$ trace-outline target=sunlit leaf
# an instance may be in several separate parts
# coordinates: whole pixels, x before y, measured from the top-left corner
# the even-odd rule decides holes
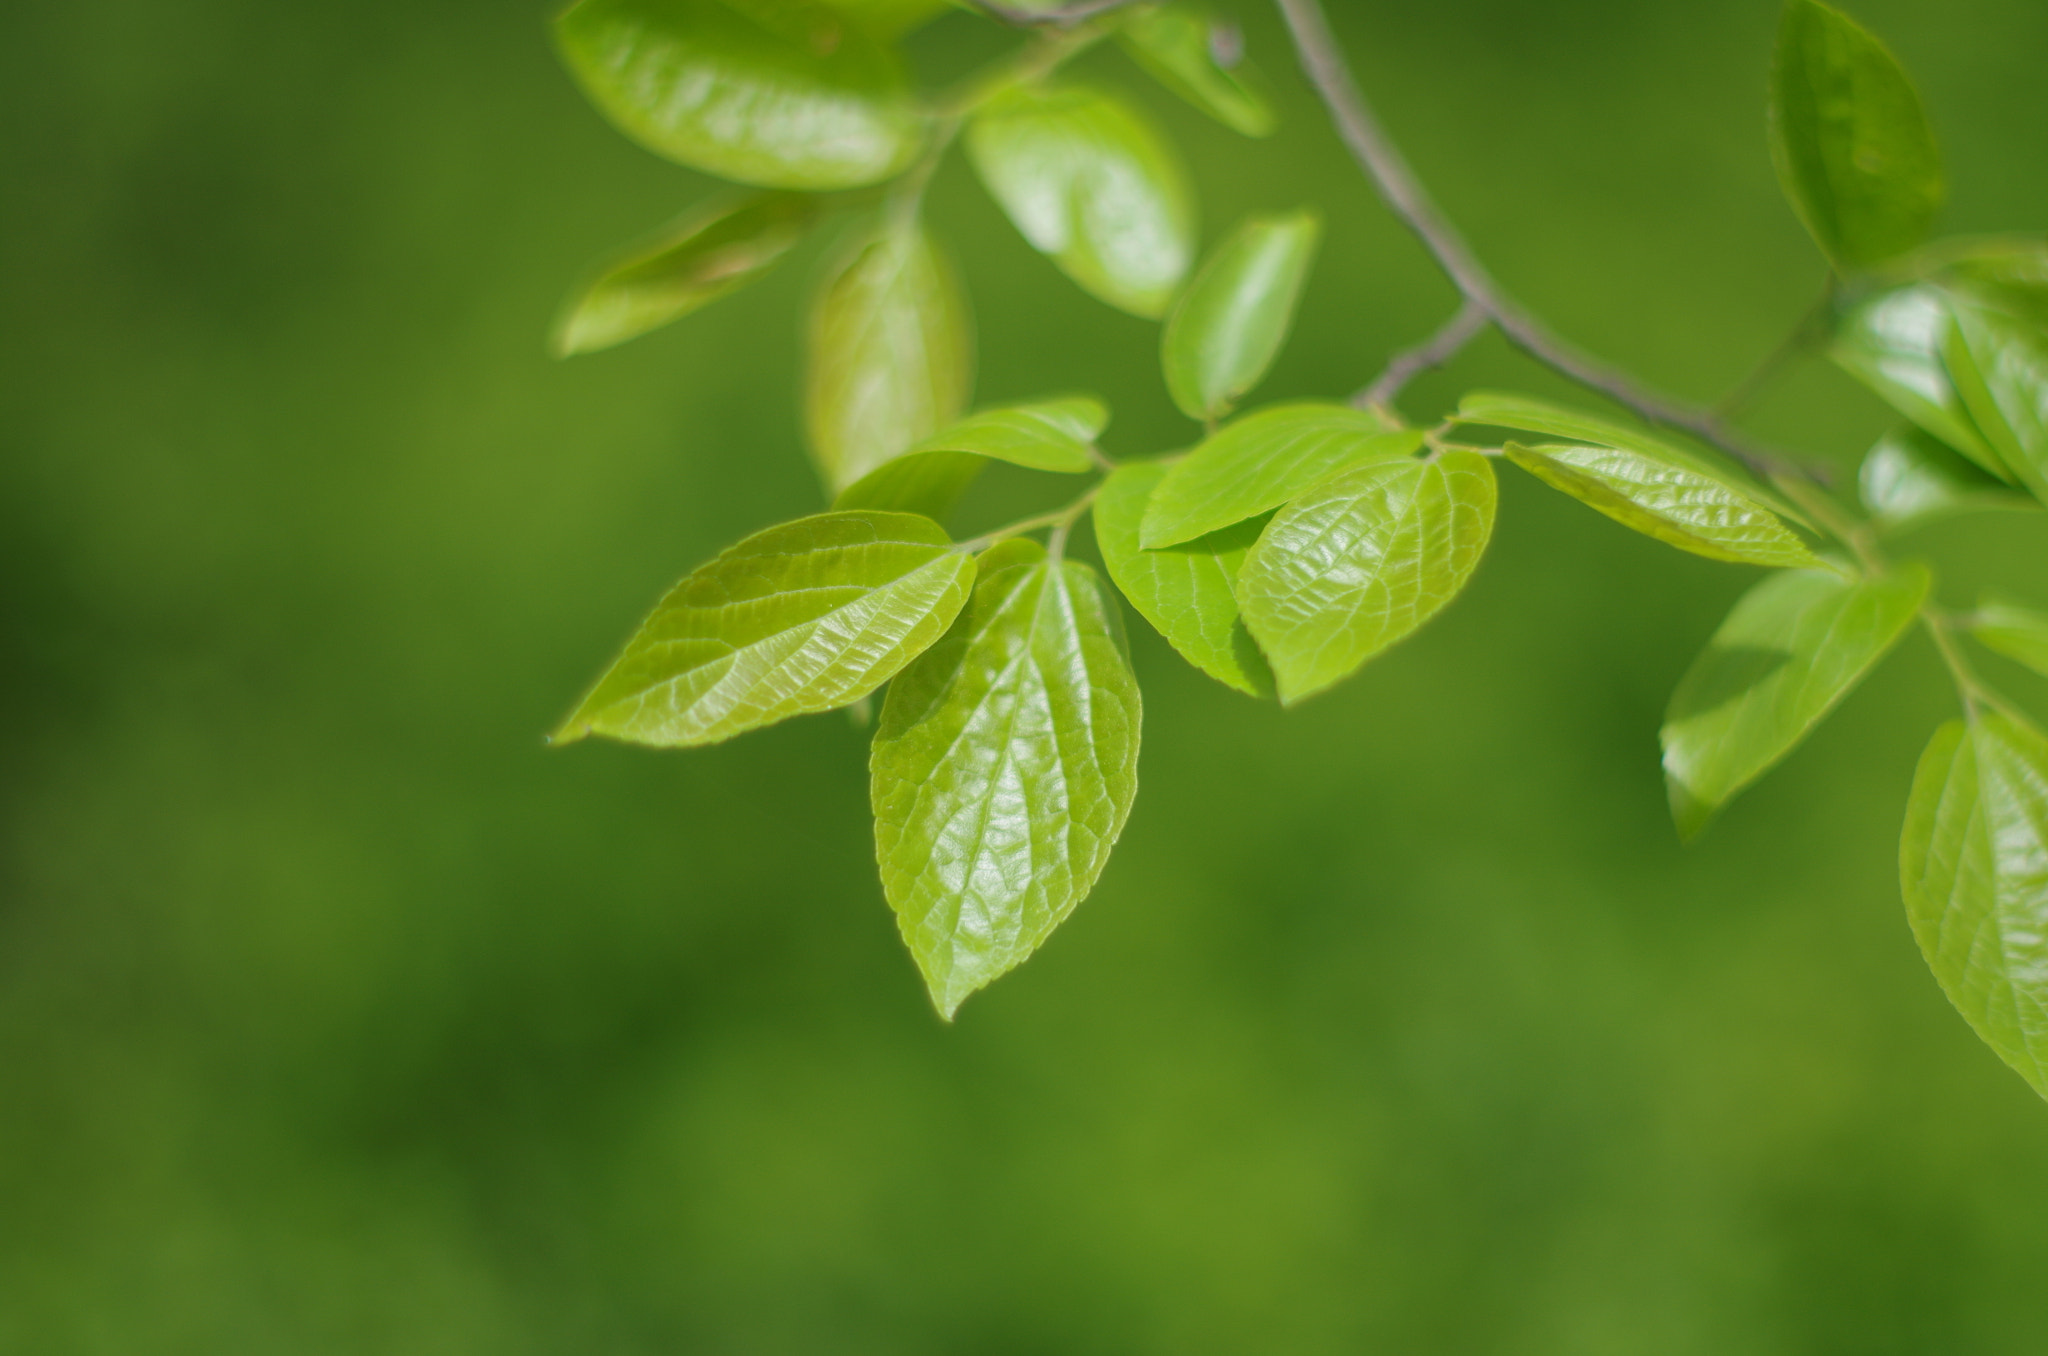
[[[1835,8],[1816,0],[1788,0],[1782,15],[1772,81],[1771,127],[1773,152],[1781,184],[1810,233],[1828,256],[1847,270],[1867,269],[1913,249],[1927,239],[1945,194],[1940,157],[1917,92],[1899,63],[1879,40]]]
[[[710,174],[758,186],[823,190],[877,182],[900,172],[920,150],[927,132],[891,56],[862,28],[820,7],[790,8],[785,22],[767,23],[716,0],[581,0],[556,21],[555,33],[564,58],[593,102],[619,127],[657,153]]]
[[[811,451],[830,490],[840,491],[954,421],[966,404],[972,380],[973,353],[972,330],[965,297],[952,269],[920,225],[898,222],[852,251],[826,282],[814,304],[808,328],[805,416]]]
[[[1922,429],[1900,428],[1882,438],[1866,455],[1858,475],[1861,500],[1880,524],[1892,528],[1903,528],[1946,515],[1973,510],[2038,508],[2041,504],[2030,495],[1997,479]]]
[[[870,765],[878,854],[885,891],[938,1010],[949,1019],[967,996],[1025,960],[1091,890],[1129,813],[1136,787],[1141,704],[1115,603],[1093,570],[1079,563],[1050,560],[1035,543],[1015,538],[987,552],[971,606],[942,640],[897,678],[884,705]]]
[[[2048,494],[2048,337],[2012,317],[1959,296],[1952,300],[1952,326],[1944,355],[1950,375],[1975,424],[1999,458],[1999,462],[2038,497]]]
[[[1340,467],[1371,460],[1408,457],[1423,445],[1421,431],[1392,429],[1380,414],[1328,404],[1300,404],[1273,407],[1247,415],[1211,436],[1172,468],[1153,493],[1140,531],[1144,547],[1151,549],[1190,541],[1278,507]]]
[[[799,520],[755,534],[691,574],[668,594],[554,739],[566,743],[592,733],[657,746],[702,746],[797,715],[840,707],[876,689],[942,636],[967,600],[975,573],[972,558],[953,547],[936,523],[911,515],[874,512],[835,512]]]
[[[1245,556],[1267,522],[1265,517],[1254,518],[1184,544],[1148,551],[1139,545],[1140,523],[1152,492],[1168,471],[1159,463],[1130,463],[1120,467],[1104,482],[1093,508],[1096,538],[1110,576],[1133,606],[1191,663],[1230,687],[1254,696],[1269,696],[1273,690],[1271,672],[1241,619],[1234,589]]]
[[[1929,284],[1917,284],[1880,293],[1852,307],[1839,321],[1829,356],[1911,421],[1997,476],[2010,478],[2000,459],[1984,439],[1950,377],[1944,358],[1951,325],[1950,297],[1942,288]]]
[[[1662,732],[1663,760],[1673,815],[1682,836],[1689,839],[1700,833],[1723,804],[1789,753],[1901,637],[1926,597],[1931,579],[1924,567],[1910,563],[1881,578],[1855,579],[1825,568],[1774,573],[1745,594],[1676,688]]]
[[[1982,713],[1970,722],[1952,721],[1938,731],[1921,760],[1912,791],[1901,846],[1901,877],[1909,919],[1923,954],[1951,1000],[1983,1040],[2042,1095],[2048,1098],[2048,742],[2039,733],[1996,713]]]
[[[1291,705],[1334,684],[1427,621],[1464,587],[1484,551],[1495,517],[1496,485],[1489,460],[1477,454],[1454,450],[1427,460],[1380,461],[1353,467],[1323,479],[1277,514],[1248,554],[1238,579],[1237,594],[1246,624],[1271,663],[1281,701]]]
[[[685,216],[656,243],[611,266],[576,298],[557,326],[554,347],[563,356],[607,348],[674,321],[764,276],[805,236],[822,211],[821,199],[800,193],[768,192],[719,203]]]
[[[1121,97],[1083,86],[1040,84],[1014,88],[994,99],[972,118],[967,134],[968,151],[979,176],[1025,238],[1088,291],[1112,305],[1149,319],[1166,312],[1192,260],[1195,234],[1194,204],[1179,159],[1159,132]]]
[[[943,519],[991,458],[1029,469],[1074,474],[1093,468],[1092,444],[1109,421],[1106,407],[1092,397],[1076,396],[981,411],[962,419],[873,471],[838,495],[835,508],[872,507],[919,513]]]
[[[1969,632],[1980,643],[2044,675],[2048,675],[2048,615],[1992,593],[1986,596],[1967,621]]]
[[[1218,419],[1263,378],[1286,338],[1321,232],[1320,218],[1312,212],[1300,211],[1288,215],[1248,220],[1209,256],[1175,306],[1162,335],[1162,361],[1169,391],[1183,412],[1198,420]]]
[[[1220,122],[1245,136],[1262,137],[1271,133],[1277,121],[1243,53],[1239,31],[1183,5],[1141,5],[1130,11],[1120,30],[1121,41],[1133,58],[1163,85]]]

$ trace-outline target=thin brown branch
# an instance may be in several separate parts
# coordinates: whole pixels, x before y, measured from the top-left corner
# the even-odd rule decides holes
[[[1388,407],[1410,381],[1425,372],[1441,367],[1458,355],[1490,323],[1491,318],[1483,306],[1467,298],[1459,310],[1424,343],[1396,354],[1372,384],[1353,397],[1353,405],[1360,408]]]
[[[1326,107],[1343,141],[1391,209],[1416,235],[1468,303],[1480,308],[1514,345],[1539,362],[1627,408],[1645,420],[1690,434],[1739,460],[1760,476],[1789,473],[1819,478],[1814,471],[1760,447],[1727,427],[1713,411],[1670,398],[1641,384],[1633,376],[1577,348],[1526,310],[1492,278],[1459,232],[1441,212],[1365,100],[1328,25],[1319,0],[1275,0],[1292,35],[1300,63]]]
[[[1042,27],[1070,27],[1102,14],[1133,4],[1137,0],[1073,0],[1066,4],[1042,8],[1006,3],[1002,0],[971,0],[973,8],[1007,25],[1023,28]]]

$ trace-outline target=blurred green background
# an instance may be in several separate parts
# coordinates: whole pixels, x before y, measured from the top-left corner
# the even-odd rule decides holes
[[[1667,826],[1654,737],[1667,691],[1751,573],[1677,554],[1512,476],[1493,553],[1456,609],[1342,689],[1284,717],[1208,683],[1133,624],[1149,709],[1139,808],[1100,888],[1038,958],[943,1025],[933,1017],[872,876],[862,736],[835,716],[685,755],[539,741],[662,589],[728,541],[819,504],[797,437],[795,333],[817,250],[761,288],[622,350],[558,365],[542,354],[556,302],[588,261],[665,220],[711,187],[614,135],[556,68],[538,3],[112,0],[0,10],[2,670],[17,725],[0,770],[0,1350],[10,1353],[2039,1353],[2048,1265],[2048,1108],[1974,1040],[1923,969],[1896,896],[1895,838],[1917,750],[1953,701],[1920,636],[1692,851]],[[1572,336],[1693,398],[1724,390],[1808,305],[1821,268],[1773,186],[1762,126],[1771,0],[1338,0],[1335,18],[1387,120],[1502,277]],[[1276,141],[1239,141],[1098,53],[1086,65],[1137,90],[1188,151],[1213,237],[1244,212],[1317,203],[1333,225],[1299,332],[1264,397],[1348,393],[1449,312],[1452,296],[1341,158],[1262,7],[1244,5],[1250,44],[1288,114]],[[1114,403],[1113,453],[1154,453],[1189,439],[1153,368],[1154,329],[1089,302],[1021,244],[954,160],[933,209],[966,265],[982,326],[982,399],[1094,388]],[[1954,231],[2048,227],[2039,0],[1860,0],[1924,86],[1952,162]],[[1958,603],[1991,577],[2048,602],[2048,538],[2017,516],[1921,532]],[[1887,424],[1873,398],[1810,365],[1758,410],[1759,432],[1848,460]],[[1475,383],[1564,391],[1492,341],[1405,401],[1423,416]],[[914,44],[935,72],[1000,48],[994,28],[953,15]],[[1988,664],[2044,714],[2048,688]]]

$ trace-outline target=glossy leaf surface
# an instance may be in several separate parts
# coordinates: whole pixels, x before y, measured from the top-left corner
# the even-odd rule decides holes
[[[1205,261],[1174,308],[1163,332],[1162,363],[1170,393],[1181,410],[1196,420],[1211,420],[1224,415],[1265,376],[1286,338],[1322,231],[1318,215],[1300,210],[1289,215],[1248,220]]]
[[[1662,731],[1663,762],[1673,815],[1682,837],[1696,837],[1728,800],[1788,754],[1901,637],[1924,600],[1931,582],[1924,567],[1909,563],[1885,577],[1858,581],[1824,568],[1774,573],[1744,595],[1676,688]]]
[[[1996,713],[1983,713],[1971,722],[1953,721],[1939,729],[1922,758],[1912,789],[1901,846],[1901,874],[1908,915],[1920,949],[1953,1003],[1982,1039],[2042,1095],[2048,1098],[2048,739]]]
[[[1182,4],[1135,7],[1120,28],[1120,37],[1128,53],[1163,85],[1230,128],[1249,137],[1264,137],[1272,132],[1277,120],[1241,54],[1241,37],[1234,28],[1222,25]]]
[[[1998,456],[1985,441],[1948,372],[1945,357],[1951,326],[1950,296],[1938,286],[1921,284],[1886,291],[1851,308],[1839,321],[1829,356],[1912,422],[1998,476],[2010,478]]]
[[[828,190],[878,182],[901,171],[924,144],[925,122],[909,103],[897,65],[866,31],[821,7],[781,6],[771,23],[716,0],[582,0],[557,19],[554,30],[563,56],[590,98],[620,128],[658,154],[719,177],[765,187]]]
[[[1497,491],[1490,462],[1478,454],[1454,450],[1429,461],[1393,460],[1352,467],[1324,479],[1277,514],[1248,553],[1236,589],[1246,624],[1272,665],[1281,702],[1291,705],[1332,685],[1427,621],[1461,590],[1476,567],[1493,528]]]
[[[1970,634],[1985,646],[2048,677],[2048,615],[1997,595],[1987,595],[1967,621]]]
[[[1782,15],[1772,79],[1771,144],[1781,183],[1804,224],[1825,253],[1845,270],[1867,269],[1911,250],[1927,239],[1945,194],[1940,158],[1918,94],[1902,67],[1880,41],[1837,9],[1818,0],[1788,0]]]
[[[1385,419],[1375,414],[1328,403],[1278,406],[1247,415],[1211,436],[1173,467],[1153,493],[1140,531],[1143,544],[1148,550],[1193,540],[1278,507],[1337,469],[1364,461],[1407,457],[1421,447],[1424,434],[1415,430],[1390,430]]]
[[[1953,323],[1945,353],[1949,372],[1975,425],[2007,471],[2039,497],[2048,494],[2048,337],[2014,318],[1959,297],[1952,302]]]
[[[1025,238],[1084,288],[1107,303],[1148,319],[1166,312],[1192,260],[1195,235],[1194,204],[1178,158],[1160,134],[1120,97],[1075,84],[1018,87],[998,97],[974,117],[967,131],[968,151],[980,178]]]
[[[1141,705],[1115,602],[1087,565],[1050,560],[1034,542],[1016,538],[987,552],[971,606],[944,639],[899,676],[886,699],[870,762],[878,855],[885,891],[938,1010],[949,1019],[967,996],[1025,960],[1091,890],[1127,818],[1136,788]]]
[[[1947,515],[1974,510],[2039,508],[2038,500],[1996,478],[1925,431],[1903,427],[1885,436],[1867,453],[1859,471],[1859,494],[1875,520],[1887,528],[1902,528]]]
[[[953,422],[966,404],[972,381],[972,331],[965,298],[950,266],[921,227],[913,223],[888,228],[851,253],[827,280],[814,303],[808,329],[805,418],[811,451],[829,488],[836,493]]]
[[[1085,473],[1094,465],[1090,449],[1108,423],[1109,413],[1101,401],[1084,395],[978,411],[924,440],[915,452],[967,452],[1031,469],[1060,473]]]
[[[563,356],[607,348],[672,322],[764,276],[804,238],[823,210],[821,200],[810,195],[773,191],[722,204],[686,216],[657,243],[610,267],[576,299],[556,328],[554,351]]]
[[[553,738],[566,743],[593,733],[658,746],[702,746],[797,715],[840,707],[878,688],[945,633],[967,600],[975,565],[933,521],[909,515],[871,512],[834,513],[799,520],[755,534],[688,576],[664,598],[612,667]]]
[[[1136,609],[1189,662],[1230,687],[1259,698],[1273,693],[1272,674],[1241,618],[1234,590],[1245,556],[1266,524],[1265,517],[1251,519],[1183,544],[1156,550],[1142,550],[1138,537],[1146,504],[1169,468],[1157,463],[1131,463],[1120,467],[1104,482],[1092,511],[1096,538],[1111,578]]]

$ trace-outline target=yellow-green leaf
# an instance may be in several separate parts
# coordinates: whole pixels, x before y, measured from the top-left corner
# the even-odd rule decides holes
[[[1257,76],[1243,56],[1240,31],[1184,5],[1142,5],[1132,8],[1118,33],[1127,52],[1164,86],[1230,128],[1250,138],[1270,135],[1277,122]]]
[[[2040,501],[1996,478],[1922,429],[1902,427],[1886,435],[1867,453],[1859,471],[1859,494],[1875,520],[1887,528],[1901,529],[1942,516],[1973,510],[2040,508]]]
[[[1933,284],[1917,284],[1885,291],[1855,305],[1840,318],[1830,350],[1831,358],[1912,422],[2003,480],[2012,477],[1983,437],[1948,371],[1946,356],[1952,324],[1950,295]]]
[[[1951,301],[1952,325],[1944,354],[1949,374],[1976,426],[1996,454],[1999,464],[2038,497],[2048,495],[2048,335],[2022,320],[1959,295]]]
[[[1286,338],[1321,232],[1320,217],[1305,210],[1281,216],[1248,220],[1210,254],[1176,304],[1162,336],[1162,364],[1170,393],[1179,407],[1192,418],[1205,421],[1222,417],[1265,376]]]
[[[990,458],[1030,469],[1069,474],[1084,473],[1094,467],[1092,445],[1108,422],[1108,409],[1093,397],[1075,396],[980,411],[966,417],[873,471],[838,495],[835,508],[872,507],[922,513],[942,520]]]
[[[1987,594],[1967,621],[1969,632],[1979,643],[2048,677],[2048,615],[1996,594]]]

